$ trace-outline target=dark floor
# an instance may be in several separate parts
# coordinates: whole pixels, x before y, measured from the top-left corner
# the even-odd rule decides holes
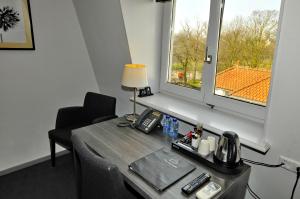
[[[57,158],[55,168],[51,167],[50,160],[25,169],[0,177],[0,199],[75,199],[75,179],[71,153]]]

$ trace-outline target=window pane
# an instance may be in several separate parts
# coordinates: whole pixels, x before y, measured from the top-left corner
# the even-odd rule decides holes
[[[218,58],[215,88],[215,94],[245,101],[257,104],[266,105],[269,92],[272,64],[276,43],[276,37],[278,26],[279,13],[281,1],[277,0],[226,0],[220,36]]]
[[[200,89],[202,81],[202,72],[204,56],[206,45],[207,30],[208,26],[210,4],[210,0],[176,0],[175,4],[174,12],[172,43],[170,56],[169,83],[175,84],[177,85],[195,89]]]

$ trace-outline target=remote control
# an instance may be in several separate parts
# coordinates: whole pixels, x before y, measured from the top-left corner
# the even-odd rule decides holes
[[[211,182],[209,183],[199,191],[196,194],[197,199],[210,199],[214,197],[215,195],[221,191],[221,186],[213,182]]]
[[[208,173],[202,173],[202,174],[183,187],[182,188],[182,192],[184,192],[184,193],[189,195],[190,194],[198,188],[208,181],[211,177]]]

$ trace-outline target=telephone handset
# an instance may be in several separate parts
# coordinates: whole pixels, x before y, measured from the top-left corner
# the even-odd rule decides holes
[[[135,123],[135,127],[140,130],[144,132],[145,133],[150,133],[160,122],[163,116],[163,114],[157,111],[150,108],[148,108],[140,115],[138,119]]]

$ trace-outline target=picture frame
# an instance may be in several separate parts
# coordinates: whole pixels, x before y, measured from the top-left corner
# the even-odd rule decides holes
[[[0,50],[35,50],[34,36],[33,31],[31,15],[30,4],[30,0],[0,0]]]
[[[139,93],[138,97],[143,97],[152,96],[153,94],[151,91],[151,87],[147,86],[149,87],[144,87],[146,88],[139,89]]]

